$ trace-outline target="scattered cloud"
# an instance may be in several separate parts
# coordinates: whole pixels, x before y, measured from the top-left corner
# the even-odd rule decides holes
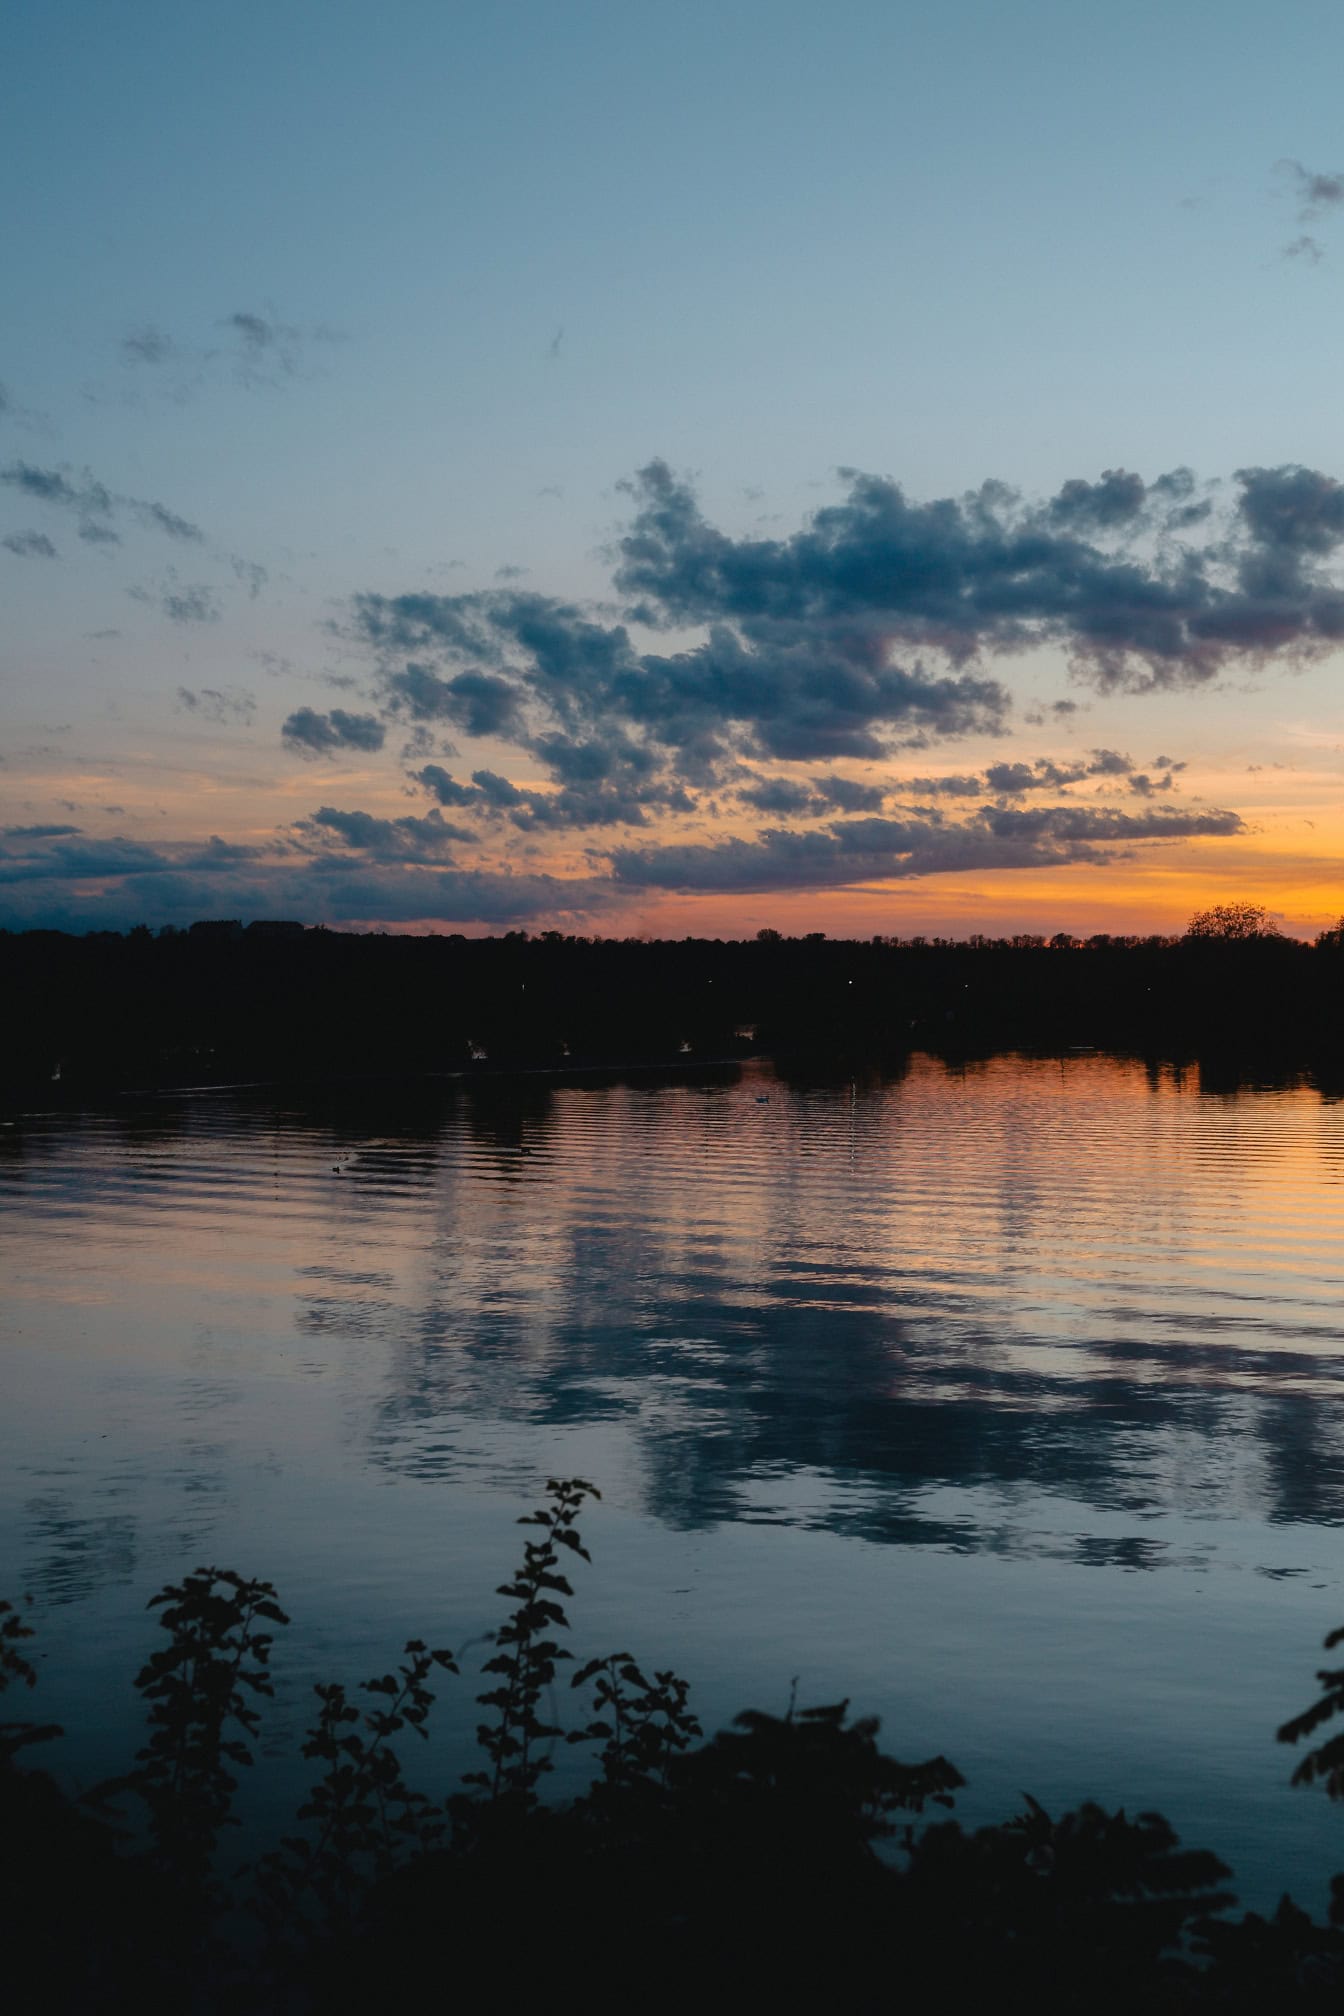
[[[323,845],[334,839],[339,845],[380,861],[400,861],[421,864],[439,862],[451,857],[451,848],[458,843],[474,844],[475,837],[471,832],[448,823],[437,808],[422,816],[407,815],[393,820],[361,811],[346,811],[324,806],[294,829],[308,842]]]
[[[266,848],[235,846],[216,836],[203,843],[156,845],[120,837],[100,838],[68,825],[0,828],[0,913],[18,929],[33,925],[76,931],[100,928],[124,929],[140,921],[185,923],[207,915],[263,916],[292,915],[329,923],[438,921],[503,927],[544,917],[581,920],[601,913],[614,896],[609,883],[457,865],[449,857],[451,830],[432,813],[420,822],[381,821],[326,808]]]
[[[1234,835],[1244,829],[1237,813],[1223,811],[1133,814],[1090,806],[1055,806],[1028,811],[986,806],[968,822],[952,824],[930,817],[851,820],[813,831],[766,830],[754,839],[618,850],[612,856],[614,878],[623,885],[691,892],[761,892],[786,888],[840,887],[941,873],[1058,866],[1103,860],[1102,844]]]
[[[123,361],[130,365],[160,366],[172,360],[178,354],[171,337],[159,328],[146,324],[131,330],[122,339],[120,347]]]
[[[293,713],[282,724],[282,738],[287,745],[302,754],[310,756],[331,755],[341,751],[376,752],[384,746],[386,727],[375,715],[351,713],[336,707],[325,714],[305,705]]]
[[[114,493],[87,470],[78,473],[68,467],[42,468],[20,460],[0,469],[0,482],[26,497],[52,507],[73,512],[80,520],[80,536],[89,541],[114,543],[119,537],[108,522],[119,516],[128,516],[176,541],[200,543],[204,537],[201,529],[160,503]]]
[[[209,334],[182,340],[151,321],[132,327],[119,341],[120,362],[147,384],[158,382],[159,389],[178,402],[186,401],[221,379],[246,389],[274,389],[292,380],[312,375],[314,354],[320,347],[341,341],[339,332],[323,325],[302,326],[286,322],[271,308],[239,307],[218,318]]]
[[[1294,204],[1297,221],[1305,226],[1330,217],[1344,206],[1344,173],[1313,171],[1295,158],[1284,158],[1275,164],[1275,173],[1282,189]],[[1298,259],[1314,265],[1323,260],[1325,248],[1318,237],[1308,232],[1304,232],[1283,247],[1284,259]]]
[[[1298,221],[1305,223],[1313,221],[1344,206],[1344,173],[1326,173],[1310,170],[1295,158],[1285,158],[1276,164],[1276,171],[1287,179],[1296,202]]]
[[[0,541],[0,546],[17,556],[53,559],[57,557],[57,549],[49,537],[42,533],[29,530],[7,535]]]
[[[255,695],[245,688],[218,689],[210,687],[194,689],[179,685],[176,698],[180,707],[202,719],[221,725],[249,725],[255,715],[256,705]]]
[[[218,620],[220,612],[218,601],[213,589],[203,584],[195,584],[167,591],[160,597],[160,607],[172,622],[180,624],[210,623]]]

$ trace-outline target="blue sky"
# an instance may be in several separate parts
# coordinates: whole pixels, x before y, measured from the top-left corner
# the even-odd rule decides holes
[[[19,3],[7,17],[3,122],[6,257],[0,337],[0,571],[6,827],[0,862],[0,921],[84,926],[253,913],[436,929],[558,922],[587,929],[1167,928],[1204,891],[1261,894],[1292,929],[1309,933],[1340,911],[1334,478],[1344,467],[1337,388],[1344,226],[1337,93],[1344,24],[1335,8],[828,5],[84,5]],[[951,638],[911,596],[909,542],[865,551],[861,650],[834,576],[767,636],[732,583],[682,593],[691,545],[712,530],[737,568],[797,579],[813,513],[850,509],[836,536],[852,559],[856,491],[848,470],[883,479],[914,506],[1007,486],[996,524],[1062,539],[1014,635],[983,612]],[[1101,569],[1112,624],[1122,552],[1166,594],[1194,553],[1201,598],[1189,621],[1234,641],[1101,664],[1096,625],[1060,601],[1063,576]],[[656,463],[697,509],[649,602],[621,549],[650,494],[628,486]],[[1185,469],[1204,518],[1108,517],[1065,485]],[[587,696],[577,715],[522,636],[520,597],[581,623]],[[408,664],[517,686],[505,733],[442,692],[418,715],[396,683]],[[864,733],[845,742],[821,716],[862,661]],[[368,617],[439,598],[413,643]],[[945,704],[966,677],[1002,690],[992,707]],[[593,668],[623,625],[630,662],[614,681]],[[677,718],[650,696],[679,653]],[[1236,473],[1299,470],[1311,484],[1246,486]],[[868,793],[862,807],[828,798],[817,777]],[[912,788],[977,776],[979,794]],[[1033,783],[994,790],[1017,762]],[[1131,766],[1089,771],[1103,749]]]

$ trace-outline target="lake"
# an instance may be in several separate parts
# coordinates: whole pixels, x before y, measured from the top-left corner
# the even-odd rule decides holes
[[[135,1668],[156,1637],[146,1600],[162,1582],[204,1562],[271,1578],[294,1621],[278,1645],[266,1768],[249,1783],[249,1829],[272,1826],[296,1790],[288,1749],[307,1719],[313,1681],[386,1671],[407,1635],[468,1649],[464,1680],[444,1682],[427,1768],[443,1790],[467,1767],[480,1641],[546,1475],[583,1474],[604,1492],[582,1523],[594,1564],[576,1563],[572,1643],[581,1657],[619,1647],[686,1674],[707,1727],[741,1709],[850,1698],[909,1761],[943,1750],[971,1781],[957,1808],[967,1823],[1007,1816],[1024,1788],[1051,1808],[1087,1797],[1166,1813],[1186,1840],[1224,1854],[1244,1902],[1271,1906],[1284,1886],[1319,1913],[1329,1871],[1344,1864],[1344,1814],[1287,1783],[1294,1759],[1273,1729],[1312,1698],[1321,1637],[1344,1619],[1344,1108],[1310,1086],[1210,1091],[1195,1072],[1090,1055],[999,1059],[957,1069],[917,1056],[902,1075],[793,1084],[764,1063],[677,1078],[556,1082],[543,1076],[302,1099],[261,1090],[212,1091],[22,1117],[0,1129],[0,1594],[32,1593],[42,1685],[30,1708],[71,1730],[45,1760],[72,1786],[114,1768],[136,1745]],[[562,1752],[557,1789],[577,1786],[578,1753]]]

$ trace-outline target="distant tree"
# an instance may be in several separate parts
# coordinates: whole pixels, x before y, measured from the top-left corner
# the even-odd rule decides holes
[[[1344,917],[1341,917],[1333,926],[1324,930],[1317,936],[1315,943],[1318,948],[1338,951],[1344,948]]]
[[[1194,914],[1189,921],[1185,935],[1187,939],[1233,941],[1280,938],[1282,934],[1270,918],[1265,906],[1243,899],[1238,899]]]

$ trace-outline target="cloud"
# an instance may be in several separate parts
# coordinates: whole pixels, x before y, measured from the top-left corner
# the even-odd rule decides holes
[[[359,596],[353,605],[354,633],[379,659],[378,689],[386,710],[418,721],[447,720],[471,737],[499,737],[529,751],[563,783],[577,761],[600,757],[614,782],[613,751],[631,783],[645,785],[655,771],[687,783],[707,783],[732,771],[741,756],[808,761],[882,757],[895,742],[919,733],[958,734],[1000,726],[1009,698],[998,682],[965,672],[939,672],[891,663],[883,644],[852,624],[818,632],[805,623],[781,624],[760,638],[731,622],[714,623],[702,641],[675,652],[640,653],[625,625],[597,622],[577,606],[544,595],[499,590],[466,595]]]
[[[625,775],[586,774],[558,787],[521,786],[484,767],[473,772],[470,784],[463,784],[437,764],[431,764],[412,774],[442,805],[475,810],[486,819],[503,818],[522,831],[647,824],[650,808],[690,812],[695,804],[679,786],[656,781],[638,782]]]
[[[274,312],[247,308],[234,310],[222,318],[220,325],[229,341],[226,353],[235,382],[247,388],[275,388],[292,379],[310,375],[310,359],[314,346],[340,340],[337,332],[325,327],[305,328],[282,321]]]
[[[614,877],[622,885],[696,892],[758,892],[786,888],[835,887],[956,872],[1048,867],[1103,860],[1102,844],[1234,835],[1244,829],[1237,813],[1223,811],[1134,814],[1089,806],[1053,806],[1026,811],[986,806],[968,822],[949,825],[936,818],[862,819],[837,823],[825,831],[766,830],[755,839],[618,850],[612,856]]]
[[[816,774],[807,782],[780,776],[758,777],[741,786],[735,794],[739,801],[763,812],[812,817],[831,811],[879,811],[887,796],[886,788],[843,777]]]
[[[240,307],[220,317],[213,326],[213,335],[204,341],[176,337],[152,322],[130,328],[118,345],[122,364],[180,404],[222,379],[244,389],[275,389],[294,379],[310,375],[314,347],[339,340],[338,332],[322,326],[303,327],[285,322],[272,310]]]
[[[423,921],[499,927],[546,918],[584,919],[602,912],[614,892],[597,880],[567,880],[450,863],[448,846],[455,834],[433,814],[423,821],[385,821],[324,809],[269,849],[234,846],[221,839],[157,846],[120,837],[97,839],[70,825],[0,829],[0,921],[13,928],[124,929],[141,921],[185,923],[204,916],[293,916],[332,924]]]
[[[1287,177],[1298,205],[1297,212],[1299,222],[1308,223],[1344,205],[1344,174],[1308,170],[1298,159],[1286,158],[1276,164],[1277,172]]]
[[[916,777],[905,780],[902,789],[922,797],[952,796],[957,797],[977,797],[983,795],[987,787],[983,774],[958,773],[940,777]]]
[[[409,815],[393,820],[359,811],[346,811],[324,806],[295,829],[309,841],[325,842],[332,835],[347,849],[356,850],[378,861],[399,861],[423,864],[445,860],[453,843],[474,843],[474,835],[445,821],[436,808],[422,817]]]
[[[306,705],[290,715],[282,725],[282,737],[287,744],[303,753],[315,755],[331,754],[341,750],[376,751],[383,747],[386,734],[385,725],[374,715],[356,714],[337,708],[323,714]]]
[[[737,795],[742,802],[763,812],[785,815],[807,815],[824,809],[824,803],[810,785],[783,777],[776,776],[759,779],[741,788]]]
[[[201,583],[167,591],[160,597],[160,606],[171,621],[180,624],[208,623],[218,620],[220,612],[216,595],[210,587]]]
[[[959,773],[941,777],[919,777],[905,780],[903,790],[924,797],[1018,796],[1038,790],[1067,790],[1072,784],[1095,778],[1129,777],[1136,767],[1129,755],[1102,747],[1089,751],[1087,757],[1061,763],[1050,757],[1040,757],[1031,762],[1007,759],[990,765],[979,774]]]
[[[178,541],[201,542],[204,537],[201,529],[160,503],[113,493],[87,470],[80,473],[64,468],[41,468],[19,460],[0,470],[0,482],[39,502],[76,513],[81,520],[80,535],[86,539],[111,543],[119,536],[105,523],[119,514],[128,514],[147,527]]]
[[[245,688],[217,689],[208,687],[195,690],[180,685],[177,690],[177,702],[184,709],[219,725],[250,724],[256,709],[255,696]]]
[[[57,557],[57,549],[47,535],[31,530],[8,535],[0,540],[0,545],[13,554],[20,557],[35,557],[53,559]]]
[[[890,479],[846,471],[847,496],[786,539],[733,538],[707,523],[689,487],[655,461],[629,484],[636,516],[617,548],[616,583],[632,600],[631,615],[652,625],[727,624],[764,659],[786,638],[834,660],[885,662],[898,646],[937,654],[955,664],[1053,643],[1067,650],[1078,672],[1105,689],[1198,686],[1229,665],[1256,666],[1276,656],[1303,658],[1344,641],[1344,592],[1309,561],[1328,552],[1326,544],[1298,545],[1293,569],[1274,523],[1274,498],[1294,498],[1325,534],[1332,479],[1293,466],[1239,471],[1241,494],[1227,524],[1215,523],[1188,470],[1176,470],[1146,486],[1125,472],[1109,472],[1095,485],[1073,480],[1040,505],[994,482],[960,499],[915,503]],[[1178,535],[1202,529],[1200,545]]]
[[[143,325],[128,332],[123,338],[120,346],[123,361],[130,365],[159,366],[173,359],[177,355],[172,339],[160,329],[151,325]]]
[[[158,530],[178,541],[201,542],[204,536],[200,528],[158,503],[129,499],[124,501],[139,520],[152,529]]]

